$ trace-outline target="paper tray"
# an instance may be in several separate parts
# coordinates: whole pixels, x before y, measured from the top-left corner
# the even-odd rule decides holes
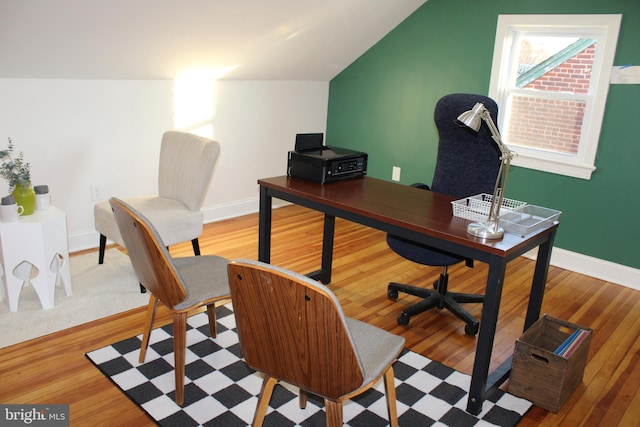
[[[488,218],[491,203],[493,195],[484,193],[472,196],[451,202],[454,216],[463,218],[479,222],[485,222]],[[499,212],[500,216],[512,212],[519,207],[526,206],[525,202],[504,198],[503,199]]]
[[[502,228],[507,232],[518,234],[523,237],[527,234],[534,231],[548,226],[557,221],[561,213],[560,211],[533,205],[526,205],[516,209],[512,212],[500,216],[499,223]]]

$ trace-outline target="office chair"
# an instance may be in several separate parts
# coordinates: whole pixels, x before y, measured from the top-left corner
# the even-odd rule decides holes
[[[384,379],[389,425],[398,426],[393,365],[404,346],[405,339],[361,321],[345,317],[341,307],[335,296],[326,286],[307,277],[278,267],[256,261],[239,260],[230,262],[228,267],[230,288],[241,352],[248,366],[265,375],[252,425],[262,426],[274,387],[279,380],[300,387],[300,407],[305,408],[307,392],[322,397],[326,402],[326,426],[343,426],[343,401],[370,390],[380,378]]]
[[[492,194],[500,165],[500,153],[487,126],[481,128],[477,135],[457,125],[455,121],[461,113],[470,109],[478,102],[483,102],[493,117],[497,117],[498,108],[496,103],[486,96],[467,94],[451,94],[441,98],[435,106],[434,117],[439,136],[439,140],[435,171],[431,186],[423,184],[414,184],[416,187],[461,198],[483,193]],[[484,299],[484,295],[454,293],[448,291],[448,267],[463,261],[469,266],[473,266],[473,261],[392,235],[387,235],[387,242],[390,248],[402,257],[423,265],[444,267],[433,289],[391,282],[388,286],[388,298],[396,300],[399,292],[421,297],[422,301],[403,310],[397,319],[399,325],[408,325],[410,317],[433,308],[441,309],[446,308],[466,323],[465,332],[468,336],[478,334],[479,322],[459,304],[466,303],[481,303]]]
[[[171,312],[173,317],[173,339],[175,382],[175,402],[182,407],[184,401],[184,384],[187,316],[200,307],[206,307],[209,321],[209,330],[212,338],[216,338],[216,302],[230,298],[227,270],[228,260],[219,256],[209,255],[172,258],[157,231],[148,219],[130,205],[116,198],[111,198],[109,202],[116,222],[131,260],[134,271],[139,281],[145,284],[150,293],[139,358],[140,363],[144,363],[158,301],[162,302]]]

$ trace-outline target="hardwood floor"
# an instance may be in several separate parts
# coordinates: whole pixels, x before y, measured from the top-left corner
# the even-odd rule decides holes
[[[524,417],[520,426],[640,426],[640,292],[558,268],[551,267],[542,311],[576,324],[591,327],[594,331],[583,382],[564,405],[558,415],[534,406]],[[137,309],[86,324],[0,350],[0,402],[28,404],[70,404],[71,426],[122,425],[153,425],[152,421],[85,358],[84,353],[142,332],[145,306]],[[387,299],[386,287],[389,280],[428,286],[437,278],[440,269],[418,266],[395,255],[385,244],[384,233],[338,219],[336,223],[333,282],[330,286],[340,300],[347,315],[370,323],[405,337],[408,348],[470,375],[474,356],[475,338],[464,335],[464,324],[447,311],[431,311],[412,318],[409,326],[397,326],[396,317],[404,304],[409,304],[416,298],[401,294],[397,302]],[[313,271],[319,264],[321,247],[322,215],[294,205],[273,211],[272,263],[301,272]],[[528,295],[527,289],[533,273],[533,261],[521,257],[509,265],[502,301],[492,368],[507,358],[522,330]],[[257,258],[257,214],[208,224],[200,241],[203,254],[217,254],[230,258]],[[487,271],[485,264],[477,263],[472,270],[461,265],[450,268],[450,287],[456,291],[482,293]],[[174,256],[191,255],[190,243],[170,248]],[[156,325],[170,321],[166,310],[160,310]],[[466,305],[474,315],[480,316],[481,305]]]

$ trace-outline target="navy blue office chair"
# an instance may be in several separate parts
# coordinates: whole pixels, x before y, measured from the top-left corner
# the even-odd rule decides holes
[[[434,118],[439,136],[437,159],[432,185],[413,184],[417,187],[462,198],[482,193],[492,194],[500,165],[500,152],[492,138],[488,126],[482,126],[477,134],[457,125],[455,121],[462,112],[472,109],[477,102],[482,102],[490,112],[493,118],[497,118],[498,107],[494,101],[486,96],[467,94],[451,94],[440,99],[435,107]],[[411,316],[436,308],[441,309],[446,308],[466,323],[465,332],[468,336],[478,334],[479,322],[459,304],[466,303],[482,303],[485,295],[453,293],[448,291],[448,266],[466,261],[468,266],[473,267],[473,261],[392,235],[387,235],[387,242],[390,248],[404,258],[423,265],[444,267],[433,289],[391,282],[388,287],[388,298],[395,300],[400,292],[424,298],[419,302],[403,310],[397,319],[399,325],[407,325]]]

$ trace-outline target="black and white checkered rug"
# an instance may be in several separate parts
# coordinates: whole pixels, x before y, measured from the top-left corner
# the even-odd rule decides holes
[[[185,389],[185,405],[181,408],[174,403],[174,386],[172,325],[153,330],[144,365],[138,363],[141,336],[134,337],[88,353],[87,357],[131,399],[162,426],[245,426],[251,424],[262,382],[260,375],[248,368],[242,359],[235,328],[235,321],[231,304],[217,308],[218,334],[215,340],[209,339],[207,317],[203,312],[188,319]],[[480,414],[476,417],[465,412],[470,377],[406,349],[394,365],[398,415],[400,426],[514,426],[531,406],[530,402],[503,392],[493,401],[486,401]],[[298,390],[280,382],[274,391],[264,426],[325,426],[324,401],[310,394],[306,409],[300,409],[298,405]],[[352,426],[388,426],[383,384],[381,380],[374,388],[352,400],[344,402],[344,424]]]

